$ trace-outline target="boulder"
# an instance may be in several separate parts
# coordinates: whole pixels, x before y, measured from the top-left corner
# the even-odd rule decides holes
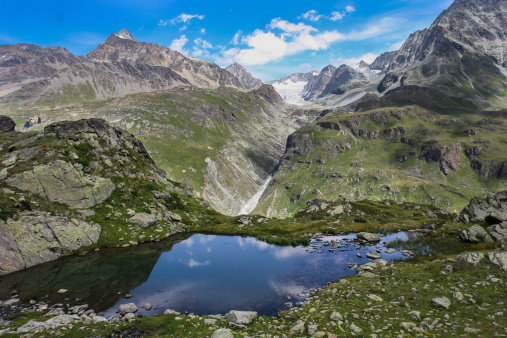
[[[459,238],[464,241],[475,243],[485,242],[489,242],[493,241],[492,237],[480,226],[476,224],[466,230],[464,230],[460,233]]]
[[[102,177],[85,175],[71,164],[62,160],[57,160],[47,164],[35,166],[32,170],[25,171],[12,176],[6,180],[7,184],[21,190],[25,190],[46,198],[53,202],[58,202],[69,206],[76,209],[83,209],[90,208],[106,200],[111,194],[116,187],[111,180]]]
[[[230,322],[234,322],[234,323],[242,325],[251,323],[253,319],[257,317],[258,313],[254,311],[242,311],[232,310],[227,314],[225,316],[226,320]]]
[[[228,329],[224,328],[223,328],[216,330],[211,336],[211,338],[234,338],[234,336],[232,332]]]
[[[130,303],[126,304],[121,304],[119,307],[119,313],[122,315],[124,315],[128,313],[134,313],[138,311],[138,310],[137,306],[133,303]]]
[[[380,259],[381,257],[382,256],[378,253],[374,251],[372,252],[368,252],[367,254],[367,258],[374,259]]]
[[[135,215],[128,219],[128,223],[144,228],[147,228],[155,224],[158,218],[154,215],[143,212],[139,213],[136,213]]]
[[[465,253],[458,255],[457,260],[460,261],[470,264],[476,265],[477,264],[484,258],[484,254],[479,252],[472,252],[470,253]]]
[[[451,303],[449,299],[445,297],[438,297],[440,298],[436,298],[432,299],[432,304],[437,307],[440,308],[445,309],[449,309],[449,308],[451,305]]]
[[[45,323],[32,320],[28,321],[28,322],[17,329],[16,333],[27,333],[41,331],[48,329],[49,327],[50,326]]]
[[[67,219],[60,216],[53,216],[37,211],[24,211],[15,219],[0,220],[0,274],[13,272],[57,259],[69,252],[74,251],[83,246],[88,246],[97,242],[101,232],[101,226],[78,219]]]
[[[334,311],[330,316],[330,319],[334,321],[343,321],[344,319],[344,317],[338,312]]]
[[[361,232],[356,235],[356,237],[357,239],[362,240],[369,242],[376,242],[380,241],[380,237],[376,234],[365,232]]]
[[[60,315],[52,318],[44,322],[48,325],[48,326],[53,327],[61,325],[71,324],[75,321],[79,321],[80,317],[76,315],[67,315],[63,314],[65,315]]]
[[[494,194],[490,193],[485,197],[474,197],[467,206],[461,211],[459,216],[460,220],[467,223],[472,222],[481,222],[485,221],[491,224],[497,224],[507,220],[507,191],[502,191]]]
[[[9,117],[8,116],[0,115],[0,132],[10,132],[15,130],[15,126],[16,126],[15,122]]]
[[[492,238],[496,241],[500,241],[507,240],[507,222],[503,222],[500,224],[496,224],[489,228],[489,231]]]
[[[488,254],[488,258],[489,258],[491,262],[498,265],[505,270],[507,270],[507,252],[503,251],[501,252],[492,252]]]

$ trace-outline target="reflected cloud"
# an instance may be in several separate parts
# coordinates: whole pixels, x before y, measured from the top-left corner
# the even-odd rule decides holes
[[[300,248],[290,247],[284,247],[280,249],[276,249],[274,252],[274,255],[276,259],[281,260],[286,259],[297,256],[301,256],[305,254],[304,250]]]
[[[186,240],[181,243],[185,245],[188,247],[192,247],[195,242],[193,238],[190,238]]]
[[[252,245],[256,247],[262,251],[264,251],[271,247],[271,245],[265,242],[263,242],[251,237],[249,237],[245,239],[245,243]]]
[[[196,260],[192,259],[188,260],[190,261],[183,263],[186,265],[190,268],[202,266],[206,266],[211,264],[209,260],[203,261],[205,262],[200,262]]]
[[[216,235],[208,235],[206,236],[200,236],[199,241],[202,244],[206,244],[211,242],[215,240],[216,239]]]
[[[298,293],[302,293],[304,292],[306,288],[302,285],[297,285],[296,283],[292,282],[283,281],[283,282],[271,280],[269,280],[268,284],[278,295],[282,296],[289,295],[293,296],[297,296]]]

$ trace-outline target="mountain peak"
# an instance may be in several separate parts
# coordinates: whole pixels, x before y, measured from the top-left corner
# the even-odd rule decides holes
[[[115,34],[118,37],[124,39],[132,40],[133,41],[138,42],[138,40],[126,29],[124,28],[120,30],[119,33]]]
[[[358,68],[368,68],[369,66],[370,65],[363,60],[361,60],[357,65]]]

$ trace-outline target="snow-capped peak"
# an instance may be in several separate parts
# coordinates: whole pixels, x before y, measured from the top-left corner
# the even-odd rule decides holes
[[[138,42],[138,41],[128,30],[124,29],[123,29],[118,33],[117,32],[116,36],[123,39],[126,39]]]

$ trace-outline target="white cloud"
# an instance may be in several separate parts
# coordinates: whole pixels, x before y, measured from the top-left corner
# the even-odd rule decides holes
[[[202,266],[206,266],[211,264],[209,260],[207,260],[204,262],[200,262],[193,259],[190,259],[186,265],[190,268]]]
[[[354,7],[349,5],[350,6],[346,6],[345,11],[342,12],[336,11],[331,12],[331,16],[328,18],[332,21],[337,21],[342,20],[345,16],[347,14],[353,12],[357,11],[356,10]]]
[[[171,49],[177,51],[181,53],[188,54],[188,51],[184,50],[184,47],[188,40],[185,35],[181,35],[179,39],[174,39],[169,47]]]
[[[195,14],[191,14],[181,13],[180,15],[169,21],[173,24],[179,23],[181,22],[186,23],[190,21],[195,18],[202,20],[204,19],[204,15]]]
[[[303,24],[303,23],[294,24],[280,18],[274,18],[268,26],[270,28],[277,28],[287,33],[308,33],[314,31],[318,31],[317,29],[311,26]]]
[[[208,49],[213,47],[212,44],[205,40],[201,38],[198,38],[194,40],[194,42],[197,46],[201,48]]]
[[[231,42],[233,43],[231,44],[238,45],[240,42],[240,38],[243,32],[241,31],[243,30],[240,30],[236,32]]]
[[[321,14],[318,14],[318,11],[313,9],[305,13],[301,14],[302,15],[297,18],[300,19],[304,19],[317,22],[325,16]]]
[[[206,34],[206,29],[205,28],[201,28],[200,31],[201,34]]]
[[[368,53],[361,56],[353,58],[340,58],[333,60],[335,63],[339,65],[344,64],[351,66],[355,66],[356,65],[361,61],[363,61],[369,64],[370,64],[379,56],[376,54],[372,53]]]

